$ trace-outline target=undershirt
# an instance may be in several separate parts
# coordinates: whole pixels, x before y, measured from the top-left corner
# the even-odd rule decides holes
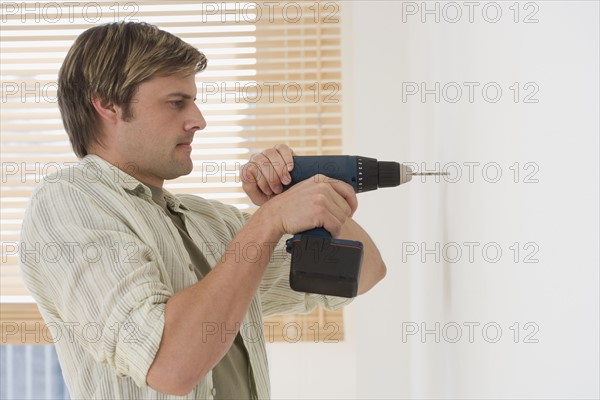
[[[213,393],[215,399],[249,399],[257,397],[252,395],[253,379],[248,354],[239,331],[231,347],[225,355],[212,370],[213,383],[217,393]],[[161,207],[176,227],[193,264],[195,272],[199,280],[211,271],[209,264],[197,245],[192,240],[185,226],[185,216],[181,213],[170,210],[165,199],[162,189],[148,185],[152,193],[152,200]]]

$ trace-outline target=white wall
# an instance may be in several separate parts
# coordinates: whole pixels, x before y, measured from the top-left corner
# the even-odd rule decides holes
[[[427,162],[427,167],[460,165],[462,174],[458,182],[412,182],[403,187],[362,194],[357,219],[375,238],[388,265],[388,276],[382,284],[347,309],[348,341],[342,344],[269,345],[274,398],[395,398],[402,397],[509,398],[599,398],[598,295],[599,284],[598,233],[598,88],[599,10],[597,2],[540,2],[520,3],[519,23],[513,22],[512,2],[497,2],[503,13],[498,23],[486,22],[481,13],[487,2],[476,3],[473,23],[468,22],[468,9],[461,1],[462,19],[454,24],[444,20],[443,7],[439,24],[429,14],[423,23],[420,15],[402,15],[422,2],[356,1],[342,3],[344,54],[344,127],[348,153],[404,162]],[[442,96],[438,104],[429,94],[422,103],[418,95],[402,101],[403,82],[426,82],[428,88],[456,81],[463,89],[463,98],[454,104]],[[421,250],[457,243],[463,255],[452,263],[453,252],[426,255],[424,263],[420,253],[411,256],[412,242]],[[437,344],[433,334],[402,337],[403,329],[424,324],[431,330],[439,322],[441,338]],[[493,104],[482,97],[481,87],[492,81],[503,90],[500,100]],[[484,259],[481,249],[485,246],[502,249],[502,257],[494,263]],[[523,103],[527,81],[537,85],[536,103]],[[464,81],[481,83],[471,104]],[[482,165],[499,166],[502,177],[492,184],[495,168],[482,175]],[[464,163],[480,162],[471,183]],[[520,99],[515,104],[510,86],[520,82]],[[533,11],[539,23],[524,24],[522,19]],[[469,262],[467,242],[475,242],[474,261]],[[534,249],[537,263],[525,263],[524,257]],[[462,337],[453,344],[454,326],[462,327]],[[487,343],[495,336],[494,325],[503,331],[497,343]],[[519,183],[514,183],[514,162],[520,163]],[[472,344],[469,339],[468,323],[476,324]],[[539,329],[531,338],[539,343],[525,343],[525,336]],[[537,183],[524,183],[528,174],[533,172]],[[516,241],[520,248],[517,261],[513,260]],[[492,324],[485,337],[482,332],[484,324]],[[457,179],[456,169],[448,168],[452,179]],[[447,19],[454,18],[453,9],[447,8]],[[487,18],[494,18],[493,8],[488,8]],[[519,340],[513,340],[518,323]]]

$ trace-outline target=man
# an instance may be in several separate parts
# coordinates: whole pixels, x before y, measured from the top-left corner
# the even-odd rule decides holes
[[[278,313],[307,312],[319,305],[333,310],[347,303],[347,299],[294,292],[289,287],[289,260],[279,260],[271,256],[280,249],[285,235],[323,226],[335,236],[363,241],[365,254],[358,293],[364,293],[385,276],[385,265],[369,236],[350,218],[358,204],[351,186],[318,176],[282,192],[282,184],[289,183],[289,171],[293,168],[292,149],[282,144],[252,156],[244,171],[243,189],[260,208],[251,216],[230,206],[189,195],[175,196],[162,189],[163,182],[192,172],[191,145],[195,133],[207,125],[196,103],[195,75],[206,67],[205,55],[176,37],[144,23],[115,23],[92,28],[80,35],[70,50],[59,73],[59,108],[74,150],[82,162],[48,179],[35,192],[23,223],[22,238],[24,249],[50,243],[69,254],[69,262],[51,257],[21,257],[24,280],[36,300],[45,321],[66,334],[55,343],[65,379],[73,398],[167,398],[186,395],[190,398],[269,398],[268,370],[262,328],[262,317]],[[256,249],[254,253],[240,256],[240,249]],[[240,335],[250,327],[255,330],[252,335]]]

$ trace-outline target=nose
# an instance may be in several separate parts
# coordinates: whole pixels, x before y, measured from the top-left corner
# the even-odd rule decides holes
[[[195,103],[193,105],[193,109],[192,113],[189,118],[185,123],[184,129],[187,131],[194,131],[203,130],[207,124],[202,113]]]

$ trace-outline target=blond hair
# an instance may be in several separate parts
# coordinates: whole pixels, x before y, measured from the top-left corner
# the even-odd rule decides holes
[[[58,103],[64,126],[76,155],[81,158],[87,154],[90,145],[99,141],[101,132],[97,121],[98,116],[92,104],[92,99],[101,99],[122,107],[125,121],[132,118],[130,103],[139,85],[155,76],[186,75],[200,72],[206,68],[207,59],[203,53],[175,36],[148,23],[121,22],[96,26],[85,31],[76,40],[70,49],[60,69],[58,79]]]

